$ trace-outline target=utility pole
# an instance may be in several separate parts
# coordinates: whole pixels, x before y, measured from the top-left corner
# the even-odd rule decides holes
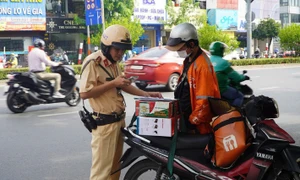
[[[90,55],[91,53],[91,48],[90,35],[90,27],[88,24],[87,29],[87,41],[88,49],[87,54]]]
[[[100,0],[101,2],[101,11],[102,25],[103,30],[102,33],[104,32],[105,28],[105,23],[104,10],[104,0]]]
[[[251,58],[251,53],[252,45],[251,41],[252,43],[252,17],[251,4],[251,0],[246,0],[247,2],[247,18],[246,16],[247,24],[247,58]]]

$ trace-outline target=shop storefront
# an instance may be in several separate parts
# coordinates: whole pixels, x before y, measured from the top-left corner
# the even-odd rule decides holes
[[[27,56],[29,46],[31,46],[34,37],[39,37],[43,35],[46,29],[46,21],[45,0],[41,1],[2,1],[0,9],[0,58],[4,61],[9,60],[10,55],[14,54],[18,55],[19,65],[24,66],[26,65],[26,54]]]
[[[50,18],[47,17],[46,28],[46,33],[44,37],[47,47],[46,46],[46,51],[51,55],[55,49],[61,48],[62,49],[70,56],[78,56],[78,50],[79,44],[83,42],[83,39],[81,38],[81,34],[86,32],[86,26],[76,24],[73,18],[54,17]]]
[[[76,13],[79,17],[84,17],[84,0],[41,0],[39,1],[1,1],[0,12],[0,59],[4,61],[9,58],[11,54],[18,54],[19,65],[23,66],[27,66],[27,59],[26,57],[36,38],[40,38],[46,40],[47,51],[57,47],[60,47],[65,49],[71,53],[77,53],[78,46],[79,42],[84,42],[80,36],[80,33],[86,33],[85,26],[79,26],[74,23],[73,18]],[[47,22],[45,21],[47,16]]]

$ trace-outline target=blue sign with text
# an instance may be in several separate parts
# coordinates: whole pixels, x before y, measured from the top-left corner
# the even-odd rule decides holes
[[[85,0],[85,4],[86,18],[86,25],[93,25],[102,24],[101,9],[101,5],[100,1],[102,0]]]

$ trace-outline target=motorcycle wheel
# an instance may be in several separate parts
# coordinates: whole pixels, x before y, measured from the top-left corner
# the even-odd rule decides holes
[[[77,106],[79,103],[81,99],[80,98],[79,89],[80,88],[76,87],[76,91],[75,89],[67,98],[66,103],[67,104],[70,106]]]
[[[158,164],[148,159],[144,159],[136,163],[129,169],[125,175],[124,180],[144,180],[155,179],[156,175],[157,177]],[[167,179],[167,169],[164,169],[162,174],[160,175],[159,180],[166,179]],[[174,174],[175,179],[178,180],[183,180],[178,175]]]
[[[26,101],[25,103],[24,99],[20,98],[19,96],[14,93],[16,92],[9,92],[9,94],[7,96],[7,105],[10,110],[15,113],[23,113],[27,108]]]

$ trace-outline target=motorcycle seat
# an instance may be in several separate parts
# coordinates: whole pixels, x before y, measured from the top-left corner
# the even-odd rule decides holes
[[[191,134],[179,133],[177,138],[177,142],[176,149],[205,149],[206,145],[208,144],[210,140],[213,140],[213,134],[207,134],[203,135],[199,134]],[[165,137],[151,136],[147,136],[143,135],[143,137],[151,141],[151,144],[160,148],[168,150],[170,149],[172,142],[172,137]]]

